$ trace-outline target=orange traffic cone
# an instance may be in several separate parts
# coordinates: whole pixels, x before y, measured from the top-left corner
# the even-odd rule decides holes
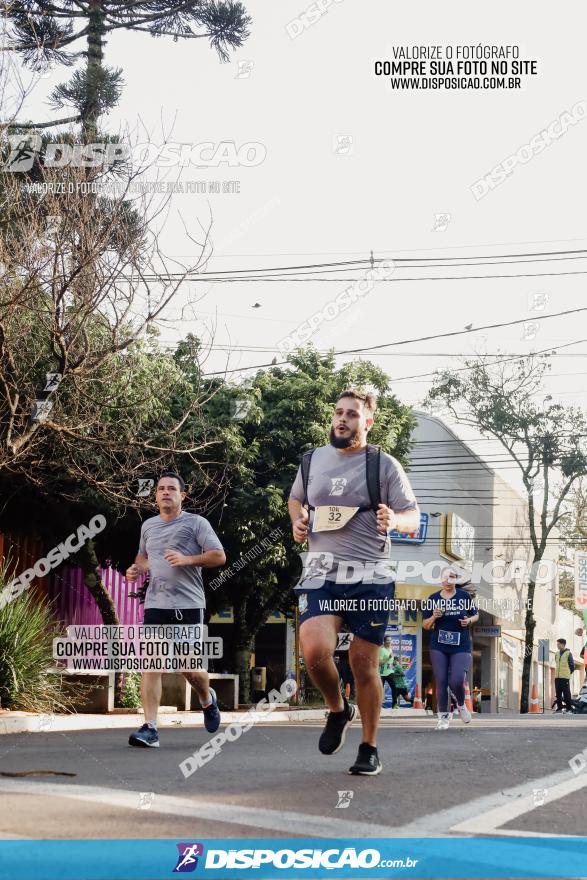
[[[467,677],[465,676],[464,686],[465,692],[465,705],[469,712],[473,712],[473,705],[472,703],[470,689]]]
[[[417,709],[422,709],[423,707],[421,697],[419,684],[416,685],[415,694],[413,700],[412,708]]]
[[[347,699],[347,701],[350,697],[351,686],[348,682],[345,686],[344,693],[345,691],[345,696]]]
[[[434,694],[434,690],[431,683],[429,684],[425,692],[426,696],[424,706],[427,712],[429,711],[433,712],[433,708],[434,704],[433,702]]]
[[[529,713],[532,714],[540,714],[540,708],[537,694],[537,690],[536,683],[532,685]]]

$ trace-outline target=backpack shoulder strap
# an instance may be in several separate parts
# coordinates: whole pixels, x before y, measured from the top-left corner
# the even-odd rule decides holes
[[[368,492],[371,504],[371,508],[377,511],[378,506],[381,502],[380,483],[381,448],[372,444],[368,444],[366,448],[366,477]]]
[[[315,449],[311,449],[303,454],[301,460],[301,473],[303,484],[303,490],[304,494],[303,503],[304,507],[308,505],[308,496],[307,494],[311,460]]]

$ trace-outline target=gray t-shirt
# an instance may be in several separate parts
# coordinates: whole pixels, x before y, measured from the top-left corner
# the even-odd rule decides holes
[[[159,515],[148,519],[142,524],[139,548],[139,553],[149,559],[150,579],[145,602],[145,608],[178,609],[206,608],[201,567],[193,566],[172,566],[164,559],[164,554],[167,549],[173,549],[184,555],[197,555],[212,549],[223,549],[222,545],[208,521],[199,515],[181,511],[178,517],[169,521],[163,521]]]
[[[310,511],[310,526],[308,545],[313,561],[310,565],[320,569],[319,575],[332,580],[336,577],[339,562],[377,563],[390,557],[390,543],[388,538],[377,532],[376,511],[370,510],[358,511],[343,528],[333,531],[312,532],[315,511]],[[341,453],[330,444],[316,449],[312,457],[308,482],[308,502],[312,507],[334,505],[349,507],[362,507],[370,505],[366,476],[366,448],[353,453]],[[395,512],[419,510],[415,496],[406,474],[400,463],[392,456],[382,451],[380,461],[380,485],[381,503],[388,505]],[[303,502],[304,494],[300,466],[289,497]],[[343,570],[351,577],[352,569],[344,565]],[[304,578],[311,577],[311,569],[306,568]],[[378,572],[383,568],[379,563]]]

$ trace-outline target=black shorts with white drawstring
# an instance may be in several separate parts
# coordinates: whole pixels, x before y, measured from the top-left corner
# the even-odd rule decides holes
[[[204,608],[174,609],[147,608],[144,612],[144,619],[143,624],[148,625],[171,624],[196,625],[204,623]]]

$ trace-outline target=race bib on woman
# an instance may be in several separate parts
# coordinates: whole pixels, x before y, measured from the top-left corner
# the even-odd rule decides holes
[[[438,643],[441,644],[456,646],[460,645],[460,641],[461,633],[452,631],[438,630]]]
[[[315,508],[312,530],[316,532],[335,530],[343,528],[352,518],[359,509],[359,507],[350,507],[334,505],[320,506]]]

